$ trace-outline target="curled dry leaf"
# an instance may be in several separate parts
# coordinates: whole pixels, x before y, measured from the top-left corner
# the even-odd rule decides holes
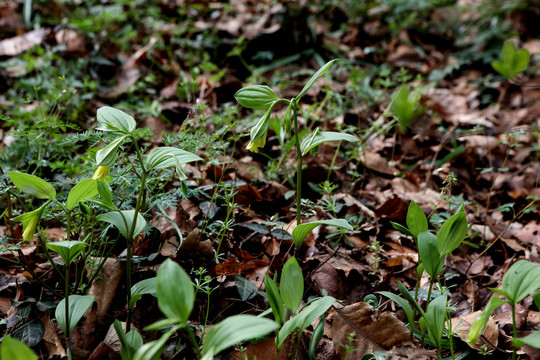
[[[389,312],[384,312],[377,318],[375,318],[370,305],[364,302],[360,302],[344,307],[335,313],[332,325],[332,337],[335,348],[342,359],[346,353],[340,344],[348,344],[347,336],[351,333],[356,333],[354,347],[359,350],[349,354],[348,360],[359,360],[363,355],[377,350],[386,349],[402,345],[410,339],[410,335],[409,331],[400,320],[395,317],[393,313]]]
[[[18,36],[0,41],[0,56],[14,56],[19,54],[30,49],[34,46],[40,44],[50,32],[50,29],[41,28],[27,33],[23,35]]]

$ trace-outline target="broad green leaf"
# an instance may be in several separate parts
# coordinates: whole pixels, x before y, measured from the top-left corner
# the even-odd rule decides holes
[[[194,305],[195,298],[194,287],[190,278],[180,266],[171,259],[167,259],[160,267],[157,274],[156,283],[156,292],[158,299],[158,306],[164,315],[171,319],[175,319],[179,323],[185,323],[188,319]]]
[[[10,335],[14,338],[21,341],[30,347],[37,346],[41,341],[45,332],[45,328],[43,323],[37,319],[33,319],[28,322],[22,325],[11,331]]]
[[[96,217],[96,220],[110,223],[117,227],[120,232],[128,239],[129,233],[129,229],[131,228],[135,212],[135,210],[123,210],[119,212],[117,211],[108,212],[110,213],[101,214]],[[146,222],[143,216],[138,212],[134,231],[132,236],[134,237],[141,233],[144,229],[146,225]]]
[[[211,360],[220,352],[232,346],[241,342],[261,337],[277,329],[280,326],[275,322],[269,319],[248,315],[234,315],[227,318],[210,329],[206,335],[203,342],[203,360]]]
[[[322,76],[333,64],[333,63],[337,61],[337,59],[335,59],[328,62],[319,69],[310,79],[305,85],[299,94],[296,96],[295,101],[298,102],[304,94],[308,91],[318,78]]]
[[[408,229],[402,225],[398,223],[392,221],[390,222],[393,228],[399,231],[400,231],[406,235],[410,236],[416,239],[416,236]]]
[[[36,360],[38,359],[36,355],[31,348],[24,343],[18,340],[12,338],[8,336],[5,336],[1,344],[0,349],[0,358],[8,360]]]
[[[334,297],[326,296],[325,297],[317,299],[313,301],[299,312],[298,314],[286,322],[280,330],[276,339],[276,346],[279,350],[286,338],[294,331],[297,330],[301,331],[308,327],[314,320],[325,313],[333,304],[336,301]]]
[[[413,235],[416,238],[420,232],[427,231],[428,229],[428,222],[425,214],[420,206],[413,201],[411,201],[407,211],[406,221],[408,229]]]
[[[120,110],[111,107],[105,106],[98,109],[97,112],[98,127],[95,129],[99,130],[124,135],[130,135],[134,131],[136,127],[136,123],[133,117]]]
[[[94,295],[69,295],[69,333],[71,333],[77,324],[87,311],[92,305],[94,301]],[[57,306],[55,311],[55,315],[57,322],[64,334],[68,334],[67,330],[68,326],[65,316],[65,299],[62,299]]]
[[[300,147],[302,156],[304,156],[312,149],[317,147],[324,142],[333,141],[339,141],[358,142],[359,140],[354,136],[349,134],[336,132],[319,132],[318,127],[314,133],[303,138]]]
[[[280,295],[276,285],[275,281],[266,274],[265,277],[265,288],[268,300],[270,305],[276,321],[281,324],[285,321],[284,316],[283,301]]]
[[[267,109],[273,105],[279,98],[275,92],[269,87],[264,85],[254,85],[245,87],[237,91],[234,96],[238,103],[243,106],[249,108],[259,110]]]
[[[377,292],[377,293],[387,297],[388,298],[392,300],[400,306],[402,307],[407,317],[408,321],[411,326],[414,324],[414,315],[412,307],[409,304],[406,300],[402,298],[395,294],[385,291],[379,291],[381,292]]]
[[[67,199],[66,206],[70,211],[82,200],[93,198],[97,196],[98,194],[97,184],[97,180],[91,179],[85,179],[79,183],[74,186],[70,191]]]
[[[428,331],[430,337],[433,343],[438,347],[440,347],[441,342],[444,328],[444,324],[446,319],[446,314],[447,298],[445,295],[438,297],[429,303],[426,313],[425,318],[427,323]]]
[[[446,255],[450,254],[453,250],[460,246],[465,238],[468,231],[468,228],[466,216],[463,212],[458,212],[448,219],[443,225],[439,231],[437,237],[437,249],[441,255]]]
[[[173,333],[174,334],[181,326],[174,326],[159,338],[143,345],[137,350],[132,360],[158,360],[160,359],[167,341]]]
[[[47,182],[36,176],[22,173],[18,172],[9,172],[8,175],[13,183],[17,188],[23,192],[31,195],[41,199],[47,199],[54,200],[56,197],[56,192],[53,186]]]
[[[420,91],[410,91],[407,86],[403,85],[394,93],[391,105],[391,112],[395,115],[398,120],[399,128],[401,132],[405,132],[408,127],[417,117],[423,113],[424,109],[419,106],[419,102],[422,95]]]
[[[117,319],[114,322],[114,328],[118,336],[121,343],[121,356],[122,360],[132,360],[136,352],[139,348],[143,346],[143,340],[140,334],[136,330],[132,330],[126,334],[125,334],[121,323]]]
[[[418,252],[420,260],[424,266],[425,270],[430,276],[433,279],[437,279],[442,270],[444,265],[443,258],[439,253],[437,249],[437,237],[429,231],[423,231],[418,234]]]
[[[530,56],[529,52],[525,49],[517,50],[515,46],[512,42],[505,42],[501,51],[500,61],[493,61],[491,64],[493,68],[507,79],[511,79],[521,72],[527,69],[530,61]]]
[[[515,338],[511,339],[514,344],[515,347],[519,349],[524,344],[528,345],[535,348],[540,348],[540,330],[538,330],[524,337],[520,338]]]
[[[490,316],[495,309],[507,302],[507,301],[495,296],[492,296],[489,301],[486,307],[480,314],[472,325],[465,341],[471,345],[475,345],[478,339],[485,329]]]
[[[147,157],[145,162],[146,170],[149,171],[153,169],[165,169],[177,166],[177,164],[183,164],[194,161],[199,161],[203,159],[196,155],[184,150],[172,147],[159,147],[154,149],[153,149]]]
[[[96,164],[99,166],[109,166],[113,165],[117,155],[116,151],[121,144],[127,137],[127,134],[119,137],[114,140],[109,144],[96,152]]]
[[[280,281],[280,292],[284,305],[295,314],[302,300],[304,288],[304,280],[302,271],[295,257],[291,257],[286,263],[283,268]]]
[[[504,276],[502,284],[502,290],[508,293],[512,297],[509,299],[514,304],[519,302],[534,291],[540,289],[540,265],[526,260],[520,260],[511,266]]]
[[[59,254],[62,258],[65,264],[69,266],[72,262],[82,251],[89,244],[79,241],[61,241],[57,242],[49,242],[46,244],[47,248]]]
[[[300,247],[303,241],[308,234],[319,225],[328,225],[333,226],[351,231],[353,230],[352,226],[344,219],[333,219],[329,220],[320,220],[306,223],[298,225],[293,231],[292,234],[294,242],[297,247]]]
[[[129,305],[130,308],[133,309],[137,301],[142,295],[147,294],[156,295],[156,277],[152,277],[154,278],[149,278],[141,281],[132,286],[131,291],[131,299]]]

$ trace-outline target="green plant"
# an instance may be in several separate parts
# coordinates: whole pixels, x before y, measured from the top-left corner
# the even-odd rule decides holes
[[[149,326],[144,330],[157,330],[165,327],[169,330],[158,339],[145,344],[139,347],[131,358],[127,357],[122,359],[147,360],[154,360],[159,359],[165,345],[170,336],[180,329],[186,330],[189,335],[196,354],[200,356],[198,343],[188,320],[195,302],[195,294],[194,285],[190,278],[180,266],[168,258],[160,267],[155,279],[156,287],[156,294],[158,301],[158,307],[166,318]],[[202,344],[202,360],[210,360],[221,351],[238,343],[263,336],[276,329],[279,325],[271,320],[250,315],[235,315],[227,318],[210,329],[207,333]],[[116,332],[123,332],[120,326]],[[171,286],[172,282],[176,286]]]
[[[496,71],[507,79],[512,79],[521,72],[525,71],[528,67],[530,60],[530,56],[529,52],[525,49],[517,50],[515,45],[511,42],[505,42],[501,51],[500,56],[500,61],[493,61],[491,64]]]
[[[540,348],[540,331],[535,332],[522,338],[518,338],[518,332],[516,321],[516,305],[526,297],[540,288],[540,265],[531,262],[526,260],[520,260],[513,264],[508,270],[505,275],[500,289],[494,288],[490,288],[490,290],[502,296],[503,298],[495,296],[491,297],[487,305],[472,325],[467,336],[467,342],[474,345],[485,329],[490,316],[496,309],[504,304],[509,304],[511,308],[512,314],[513,336],[512,340],[514,347],[512,358],[516,359],[516,351],[524,344],[534,347]]]
[[[8,336],[5,336],[1,344],[0,349],[0,359],[19,360],[36,360],[38,359],[34,352],[24,343],[18,340],[12,338]]]
[[[392,102],[390,106],[390,111],[394,114],[398,121],[398,126],[401,133],[404,133],[415,119],[423,113],[425,109],[419,105],[420,100],[422,93],[420,90],[410,91],[406,85],[403,85],[397,89],[393,96]]]

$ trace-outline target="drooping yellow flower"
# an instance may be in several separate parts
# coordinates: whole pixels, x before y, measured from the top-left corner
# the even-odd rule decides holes
[[[23,232],[23,239],[27,241],[29,241],[33,240],[40,217],[39,214],[34,214],[29,220]]]
[[[266,142],[266,134],[264,134],[261,138],[253,142],[251,140],[249,143],[246,147],[247,150],[254,152],[258,152],[258,148],[260,147],[264,147]]]
[[[92,179],[104,182],[107,175],[108,175],[110,168],[109,166],[99,166],[96,170],[92,178]]]

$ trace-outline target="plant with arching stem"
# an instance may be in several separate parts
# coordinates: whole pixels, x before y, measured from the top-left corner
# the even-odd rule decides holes
[[[514,345],[514,350],[512,355],[512,359],[516,359],[516,351],[524,344],[534,347],[540,348],[540,330],[521,338],[518,337],[518,332],[516,320],[516,305],[528,295],[532,295],[537,307],[540,303],[540,299],[536,290],[540,289],[540,265],[526,260],[520,260],[515,263],[509,268],[504,277],[501,288],[490,288],[490,290],[502,296],[503,298],[495,296],[491,297],[487,305],[472,325],[466,339],[468,343],[474,345],[487,326],[487,323],[492,313],[499,307],[505,304],[510,304],[512,314],[513,336],[512,341]]]

